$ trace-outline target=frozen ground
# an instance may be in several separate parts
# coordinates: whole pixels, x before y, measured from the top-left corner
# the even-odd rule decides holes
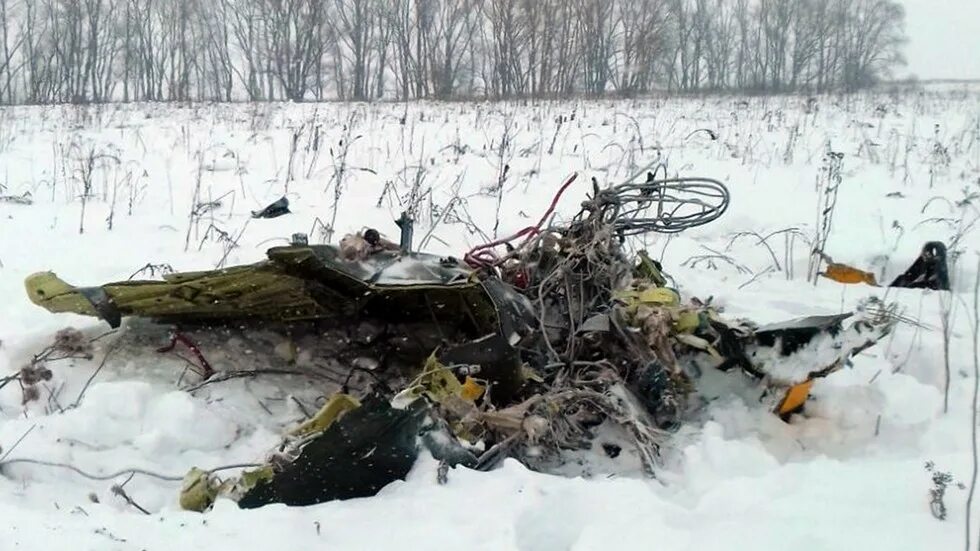
[[[980,95],[948,90],[940,94],[835,98],[774,98],[520,104],[127,106],[0,109],[0,196],[32,195],[32,205],[0,203],[0,376],[15,372],[66,325],[98,337],[107,327],[92,319],[49,314],[28,302],[21,282],[31,272],[51,269],[71,283],[92,284],[127,278],[149,263],[190,270],[255,261],[296,231],[322,241],[324,224],[337,228],[333,239],[368,226],[397,236],[392,220],[411,203],[418,207],[417,243],[433,229],[426,248],[455,255],[486,240],[473,227],[506,235],[540,216],[563,179],[574,170],[605,183],[616,183],[659,158],[672,174],[713,176],[731,187],[732,208],[720,221],[668,240],[652,236],[644,243],[689,296],[712,296],[732,314],[763,322],[848,309],[870,294],[898,301],[926,327],[903,326],[890,339],[855,359],[854,366],[817,383],[805,414],[787,424],[737,395],[715,401],[702,420],[676,434],[657,481],[627,478],[568,479],[534,473],[513,462],[490,474],[453,470],[446,486],[437,485],[433,461],[421,461],[407,481],[390,485],[378,497],[297,509],[275,506],[245,512],[224,501],[205,515],[178,511],[178,483],[137,475],[124,486],[129,496],[152,514],[144,515],[110,490],[128,476],[94,481],[64,469],[19,463],[5,466],[0,481],[0,549],[151,550],[310,548],[355,549],[854,549],[923,550],[963,546],[966,491],[952,485],[946,493],[947,521],[930,514],[928,460],[963,483],[970,480],[970,400],[974,370],[970,320],[980,232],[969,225],[980,215]],[[259,460],[283,428],[303,418],[298,402],[312,408],[319,392],[305,381],[286,379],[239,380],[185,392],[194,376],[147,347],[147,354],[104,357],[114,341],[113,334],[98,340],[94,360],[56,363],[39,399],[24,406],[18,384],[0,390],[0,456],[69,463],[100,476],[135,467],[180,478],[192,466],[208,467]],[[871,269],[887,280],[905,268],[925,241],[963,235],[954,276],[949,413],[943,414],[943,348],[940,293],[806,282],[807,243],[815,231],[827,148],[844,154],[842,182],[827,250],[836,260]],[[286,193],[294,213],[274,220],[249,220],[249,214]],[[571,216],[591,184],[585,176],[560,201],[560,216]],[[798,228],[798,237],[773,236],[768,248],[737,232],[765,233]],[[193,217],[193,205],[220,200],[212,210]],[[507,164],[503,195],[492,192]],[[720,252],[733,261],[705,258]]]

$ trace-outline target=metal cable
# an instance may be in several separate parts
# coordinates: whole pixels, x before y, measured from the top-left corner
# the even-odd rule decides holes
[[[598,209],[602,214],[602,219],[610,224],[619,236],[633,236],[649,232],[664,233],[677,233],[715,221],[726,212],[730,203],[730,195],[726,186],[717,180],[699,177],[680,177],[651,180],[643,183],[628,183],[599,191],[597,196],[583,205],[586,210]]]

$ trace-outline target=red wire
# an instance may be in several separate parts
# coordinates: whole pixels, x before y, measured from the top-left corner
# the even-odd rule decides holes
[[[554,211],[561,197],[567,189],[576,179],[579,174],[573,173],[559,189],[553,198],[549,207],[536,225],[527,227],[508,237],[499,239],[473,248],[464,255],[464,260],[473,268],[492,266],[500,259],[491,249],[523,237],[527,236],[521,245],[527,244],[532,237],[540,232],[541,228]]]
[[[156,350],[157,352],[164,353],[172,351],[178,342],[182,343],[186,347],[196,356],[201,365],[203,371],[202,375],[204,379],[210,378],[215,372],[197,345],[188,337],[176,329],[171,332],[169,344]]]
[[[539,221],[537,225],[533,227],[535,234],[539,233],[542,226],[553,213],[561,197],[570,185],[576,180],[578,175],[577,173],[573,173],[560,188],[554,197],[548,209]],[[531,236],[529,236],[522,245],[526,243],[530,240]]]
[[[538,222],[538,226],[534,226],[534,233],[539,233],[542,227],[558,206],[558,201],[568,188],[578,177],[578,171],[568,178],[555,195],[555,196],[551,201],[551,205]]]

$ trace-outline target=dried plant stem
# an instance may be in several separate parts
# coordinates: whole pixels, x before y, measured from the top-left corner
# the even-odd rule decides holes
[[[965,518],[965,551],[972,549],[970,545],[972,522],[972,505],[978,478],[978,452],[977,448],[978,432],[977,424],[978,402],[980,395],[980,348],[980,307],[980,260],[978,260],[973,293],[972,332],[973,360],[973,389],[970,414],[971,451],[972,463],[971,478],[966,505]]]

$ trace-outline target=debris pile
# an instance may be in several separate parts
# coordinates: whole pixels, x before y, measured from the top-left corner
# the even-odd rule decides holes
[[[740,370],[756,380],[759,398],[777,415],[788,415],[803,408],[813,381],[843,367],[851,356],[883,338],[900,318],[894,307],[873,299],[851,314],[807,318],[761,327],[749,321],[728,319],[709,301],[683,300],[660,265],[644,251],[631,252],[631,237],[649,232],[674,233],[714,221],[728,209],[729,193],[722,183],[704,178],[658,178],[648,173],[646,181],[601,189],[596,182],[580,212],[566,224],[554,225],[550,219],[560,197],[575,179],[568,179],[539,223],[509,237],[472,249],[460,259],[411,251],[412,223],[405,215],[399,222],[403,237],[397,246],[372,230],[345,237],[338,246],[310,244],[300,235],[292,245],[270,249],[264,262],[217,271],[167,274],[162,281],[128,281],[87,288],[72,287],[48,271],[27,278],[30,300],[49,310],[98,316],[116,327],[125,316],[152,318],[159,327],[178,326],[170,340],[192,348],[211,377],[205,334],[246,331],[283,334],[289,344],[275,349],[281,360],[323,378],[326,403],[319,412],[286,436],[261,467],[225,481],[199,469],[189,472],[180,498],[183,508],[204,511],[221,495],[247,508],[272,503],[299,505],[372,495],[390,482],[405,476],[423,449],[447,466],[489,470],[510,456],[539,471],[583,474],[601,470],[595,459],[654,475],[671,432],[705,401],[699,382],[705,372]]]

